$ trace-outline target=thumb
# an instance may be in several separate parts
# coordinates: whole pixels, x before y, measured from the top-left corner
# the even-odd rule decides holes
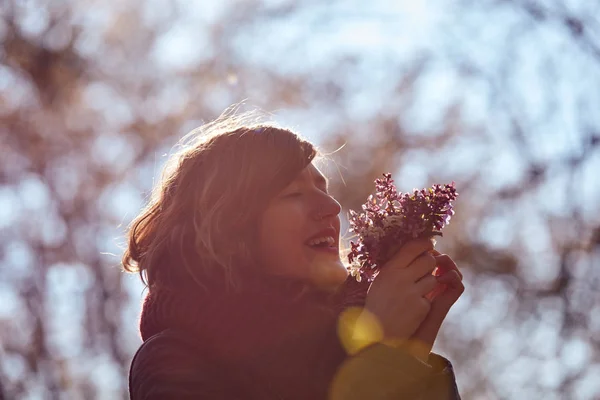
[[[436,277],[437,282],[441,284],[445,284],[451,286],[455,286],[459,283],[462,284],[462,280],[460,275],[459,275],[458,271],[454,270],[450,270],[443,274],[443,275]]]
[[[457,271],[451,270],[441,276],[437,277],[437,282],[445,286],[445,290],[432,300],[432,309],[436,309],[436,312],[443,311],[447,312],[450,308],[458,299],[462,294],[464,292],[465,288],[460,276]]]

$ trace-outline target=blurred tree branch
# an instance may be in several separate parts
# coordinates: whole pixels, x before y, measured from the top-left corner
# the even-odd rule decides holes
[[[461,195],[456,214],[439,247],[454,257],[464,272],[468,290],[444,326],[439,345],[455,364],[464,398],[595,398],[600,391],[587,383],[598,364],[600,298],[597,293],[600,232],[598,188],[594,181],[600,140],[597,97],[592,89],[600,84],[598,30],[593,4],[544,3],[516,0],[456,3],[432,44],[398,57],[389,50],[353,50],[349,42],[369,39],[369,31],[356,31],[320,53],[315,52],[348,23],[353,29],[369,18],[390,29],[384,35],[393,36],[396,18],[317,2],[269,4],[258,1],[227,4],[213,19],[185,3],[173,1],[142,3],[133,0],[112,4],[97,2],[51,4],[38,1],[25,2],[2,2],[0,34],[0,284],[0,392],[11,398],[127,398],[126,378],[129,360],[137,344],[136,318],[141,287],[119,272],[116,237],[141,206],[168,148],[184,132],[217,115],[225,107],[244,98],[265,109],[296,112],[307,127],[321,132],[323,150],[345,148],[332,156],[340,171],[331,174],[333,192],[346,209],[357,209],[373,189],[373,179],[390,170],[400,188],[456,180]],[[437,104],[419,99],[426,94],[448,99],[435,119]],[[192,45],[178,44],[169,36],[177,29],[192,38]],[[533,64],[541,85],[536,87],[522,69]],[[566,364],[571,365],[566,373],[551,375],[553,363]],[[425,128],[414,124],[419,118],[436,121]],[[450,78],[458,83],[451,89],[437,86]],[[475,112],[469,109],[469,99],[478,104]],[[527,98],[539,94],[538,105]],[[427,115],[416,117],[413,107]]]

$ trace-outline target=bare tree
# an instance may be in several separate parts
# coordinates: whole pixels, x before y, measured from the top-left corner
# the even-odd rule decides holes
[[[401,190],[455,179],[461,195],[456,214],[439,246],[456,258],[464,272],[468,289],[445,323],[437,349],[454,361],[464,398],[598,398],[600,388],[593,378],[599,373],[600,304],[597,290],[600,235],[598,169],[600,82],[597,7],[593,2],[470,1],[437,3],[436,19],[426,40],[419,37],[400,11],[372,3],[351,7],[344,2],[233,2],[211,7],[172,1],[138,2],[130,0],[112,4],[97,2],[3,2],[1,8],[0,101],[0,392],[7,398],[126,398],[129,361],[139,343],[136,322],[143,290],[135,277],[122,274],[119,264],[123,228],[140,208],[169,148],[182,133],[219,114],[228,105],[246,98],[319,142],[325,151],[341,147],[329,172],[335,180],[334,192],[346,209],[360,207],[380,173],[391,171]]]

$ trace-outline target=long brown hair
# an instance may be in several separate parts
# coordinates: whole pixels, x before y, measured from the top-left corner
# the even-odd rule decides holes
[[[122,258],[124,269],[130,272],[139,272],[143,282],[151,289],[156,285],[192,281],[205,289],[213,277],[223,278],[228,287],[240,287],[240,273],[253,267],[257,261],[253,249],[260,217],[270,199],[288,185],[317,155],[316,147],[292,131],[264,121],[264,115],[256,112],[237,114],[231,107],[216,120],[197,129],[184,136],[166,163],[160,180],[154,187],[148,204],[132,222],[127,232],[128,246]]]

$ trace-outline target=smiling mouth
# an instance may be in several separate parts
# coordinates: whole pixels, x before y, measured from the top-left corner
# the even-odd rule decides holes
[[[318,232],[310,238],[303,243],[313,250],[320,253],[326,253],[335,254],[339,255],[339,244],[336,238],[338,234],[334,228],[329,228]]]
[[[339,250],[336,244],[331,245],[328,243],[322,243],[324,244],[316,245],[305,245],[308,247],[312,250],[314,251],[326,253],[339,255]]]

